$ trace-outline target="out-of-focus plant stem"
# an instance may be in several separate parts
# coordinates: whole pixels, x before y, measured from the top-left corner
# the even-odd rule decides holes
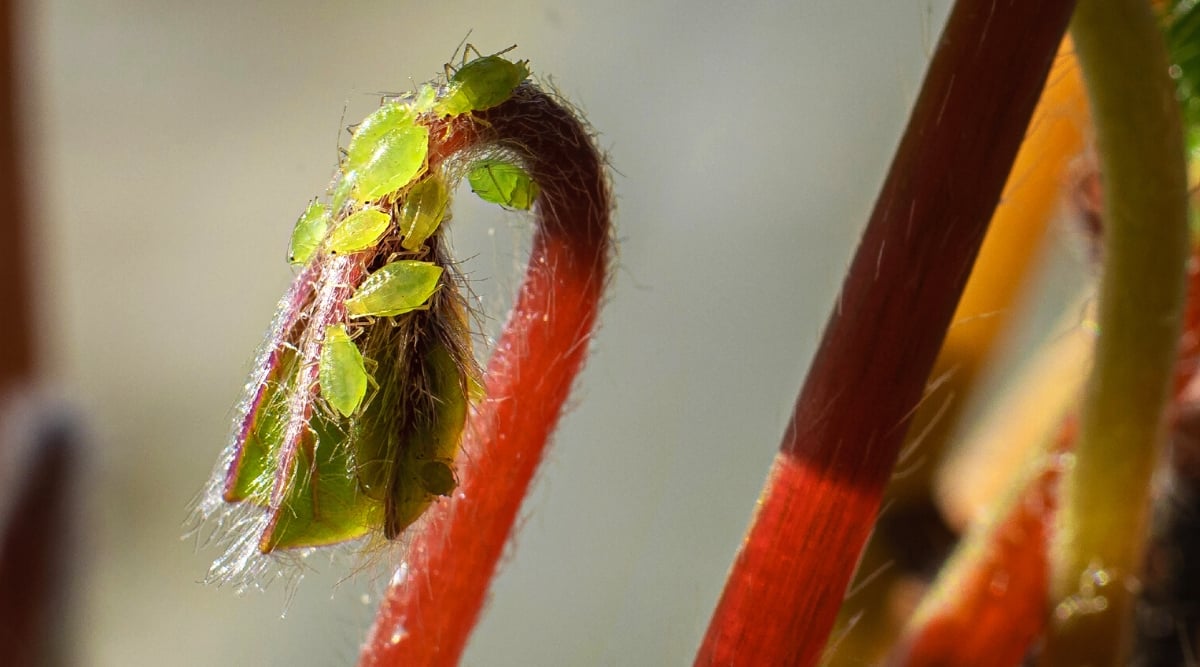
[[[1004,432],[948,446],[981,375],[1015,319],[1016,304],[1029,281],[1030,268],[1041,252],[1046,229],[1060,208],[1063,184],[1073,162],[1082,153],[1089,120],[1083,84],[1070,39],[1063,40],[972,271],[930,376],[937,379],[916,411],[897,465],[905,474],[892,477],[884,496],[892,510],[880,517],[881,527],[873,533],[852,587],[856,592],[844,601],[835,635],[847,633],[826,659],[874,661],[884,656],[901,631],[912,633],[912,621],[891,602],[901,586],[925,563],[910,563],[906,572],[902,548],[895,541],[912,534],[910,507],[926,507],[937,499],[943,520],[960,532],[1004,491],[1003,484],[1019,472],[1037,443],[1047,439],[1060,422],[1061,410],[1040,408],[1075,400],[1069,382],[1039,383],[1029,402],[1040,411],[1029,419],[1004,422]],[[932,563],[941,555],[922,548]],[[1053,363],[1039,366],[1038,371],[1064,360],[1056,356]],[[1021,438],[996,442],[1015,433]],[[1085,347],[1090,355],[1091,338]]]
[[[1024,285],[1039,244],[1033,242],[1061,209],[1064,183],[1068,182],[1072,163],[1080,157],[1090,125],[1085,92],[1072,44],[1068,38],[1062,44],[984,242],[934,371],[954,373],[937,391],[944,393],[943,386],[962,387],[957,367],[965,367],[968,378],[986,363],[995,340],[1003,331],[1001,324],[1011,321],[1017,285]],[[1021,469],[1040,439],[1022,443],[1009,443],[982,451],[971,442],[961,443],[947,458],[937,478],[939,496],[950,525],[961,530],[979,513],[980,507],[993,503],[1005,490],[1004,485]],[[1053,431],[1062,415],[1052,408],[1042,419]],[[914,419],[914,430],[921,415],[933,401],[930,397]],[[996,444],[990,440],[978,444]]]
[[[4,206],[0,219],[0,351],[0,663],[16,667],[65,664],[70,651],[63,620],[63,600],[68,590],[65,554],[72,553],[74,532],[70,524],[73,472],[79,453],[75,439],[56,433],[51,419],[35,423],[49,411],[34,408],[36,401],[26,396],[35,371],[38,343],[34,325],[33,267],[25,190],[25,173],[19,129],[19,15],[14,2],[0,0],[0,200]]]
[[[909,123],[792,416],[748,534],[737,557],[695,664],[700,665],[812,665],[821,653],[857,559],[876,516],[881,495],[974,260],[1074,5],[1071,1],[1011,0],[999,3],[957,2],[942,35]]]
[[[1011,490],[1012,496],[998,506],[992,519],[975,525],[950,560],[942,567],[936,582],[919,607],[902,640],[894,647],[888,664],[897,667],[935,667],[945,665],[971,665],[975,667],[1006,667],[1021,664],[1034,640],[1042,634],[1046,621],[1044,611],[1048,585],[1048,542],[1056,506],[1065,453],[1073,446],[1077,426],[1068,419],[1055,442],[1030,461],[1022,478]]]
[[[1042,665],[1122,665],[1129,648],[1131,616],[1138,591],[1149,518],[1151,476],[1160,457],[1165,429],[1165,413],[1179,337],[1184,295],[1184,268],[1188,253],[1187,186],[1183,138],[1175,86],[1168,74],[1168,56],[1157,20],[1147,0],[1081,0],[1071,28],[1088,88],[1096,128],[1105,203],[1104,212],[1105,256],[1099,298],[1099,332],[1093,370],[1086,387],[1074,467],[1066,477],[1054,548],[1051,593],[1052,615]]]
[[[1042,247],[1043,233],[1059,210],[1063,186],[1071,164],[1083,150],[1089,121],[1086,99],[1070,39],[1063,41],[986,235],[931,375],[941,380],[914,415],[908,442],[919,436],[922,454],[933,458],[954,429],[968,393],[1010,325],[1018,298],[1028,282],[1030,270]],[[924,501],[937,466],[926,465],[889,484],[889,497],[899,503]]]
[[[32,307],[28,229],[25,217],[25,200],[23,193],[24,172],[20,167],[19,137],[17,129],[17,59],[15,13],[11,2],[0,1],[0,201],[4,202],[4,214],[0,216],[0,305],[4,313],[4,324],[0,329],[0,391],[12,388],[16,382],[29,380],[34,368],[35,343],[32,322]]]

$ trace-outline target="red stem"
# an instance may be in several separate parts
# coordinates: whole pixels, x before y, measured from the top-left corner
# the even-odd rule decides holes
[[[0,391],[11,391],[17,383],[29,381],[34,371],[37,348],[33,326],[33,302],[30,273],[33,265],[29,250],[29,234],[23,185],[25,172],[21,170],[17,110],[17,62],[15,13],[11,2],[0,0],[0,202],[4,203],[4,213],[0,217],[0,304],[3,308],[5,325],[0,328]]]
[[[949,665],[1004,666],[1021,664],[1034,640],[1044,632],[1049,581],[1049,557],[1047,548],[1057,507],[1059,484],[1063,473],[1062,454],[1072,451],[1078,428],[1073,419],[1067,419],[1054,445],[1043,454],[1042,466],[1027,483],[1006,515],[989,528],[986,537],[979,540],[978,548],[962,555],[967,561],[949,563],[938,579],[944,590],[937,591],[936,608],[909,629],[889,658],[888,665],[912,667]]]
[[[452,499],[435,506],[410,547],[407,560],[390,587],[360,658],[360,665],[456,665],[479,614],[489,584],[524,497],[574,379],[584,360],[606,279],[610,247],[610,197],[603,164],[587,132],[572,113],[532,86],[521,86],[510,101],[478,115],[484,123],[453,122],[443,131],[432,131],[431,161],[443,159],[450,153],[497,144],[521,155],[529,172],[542,188],[536,207],[537,223],[529,265],[507,324],[487,367],[486,398],[470,418],[458,472],[460,485]]]
[[[1074,5],[1070,0],[1014,0],[987,3],[957,2],[944,31],[907,128],[796,406],[749,532],[736,559],[695,664],[700,665],[812,665],[818,659],[879,506],[880,497],[990,219]]]

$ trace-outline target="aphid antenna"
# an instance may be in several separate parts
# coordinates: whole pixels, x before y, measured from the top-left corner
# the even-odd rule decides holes
[[[456,47],[451,57],[450,62],[453,62],[458,56],[460,50],[463,50],[465,58],[464,44],[468,48],[473,48],[467,41],[472,33],[474,28],[470,28]]]
[[[386,257],[385,264],[389,264],[396,261],[403,260],[419,260],[428,254],[428,246],[423,245],[421,250],[413,251],[402,250],[392,252]]]
[[[454,66],[454,59],[458,56],[459,48],[457,48],[452,56],[451,61],[444,64],[444,73],[447,81],[459,70],[468,63],[468,58],[471,53],[475,53],[476,59],[487,57],[495,57],[500,56],[516,49],[518,45],[514,44],[500,51],[484,56],[472,43],[465,43],[465,48],[460,42],[460,48],[462,48],[462,57],[457,67]]]
[[[467,56],[469,52],[474,52],[477,58],[485,57],[473,44],[468,43],[464,49],[463,58],[463,65],[467,62]],[[486,57],[492,57],[501,56],[516,49],[519,46],[515,43],[510,46],[497,52],[490,54]]]
[[[417,91],[420,85],[411,76],[409,77],[410,87],[408,90],[400,91],[378,90],[373,93],[379,96],[378,99],[381,106],[388,103],[399,104],[410,103],[416,99]]]
[[[336,134],[335,148],[338,155],[337,163],[340,164],[343,158],[346,154],[346,150],[341,143],[341,131],[340,128]],[[346,99],[343,102],[343,108],[339,120],[338,127],[343,128],[352,135],[352,130],[345,125],[345,120],[350,100]]]

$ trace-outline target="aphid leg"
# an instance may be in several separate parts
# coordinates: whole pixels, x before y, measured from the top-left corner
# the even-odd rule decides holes
[[[471,43],[465,43],[465,48],[461,43],[462,52],[462,56],[457,68],[453,64],[454,59],[458,54],[458,47],[452,55],[451,61],[444,65],[446,77],[448,81],[459,70],[468,63],[468,58],[473,51],[477,59],[485,56]],[[514,45],[494,55],[499,55],[505,53],[514,49],[518,45]]]
[[[379,392],[379,386],[374,376],[380,364],[369,357],[363,356],[365,370],[367,371],[367,376],[368,390],[359,408],[358,412],[362,412],[366,410],[369,405]]]
[[[471,52],[474,52],[477,58],[484,57],[474,45],[470,43],[466,43],[465,47],[463,50],[462,60],[460,64],[460,67],[468,62],[468,57]]]
[[[317,498],[320,496],[318,485],[319,485],[318,464],[316,456],[316,447],[318,439],[316,432],[310,427],[308,430],[307,437],[303,438],[302,445],[308,460],[308,465],[307,480],[303,481],[312,491],[311,495],[312,497],[311,504],[314,518],[319,517]]]
[[[458,57],[459,52],[463,49],[474,29],[469,29],[467,33],[456,47],[450,59],[450,63],[446,63],[447,71],[447,81],[450,77],[449,68],[451,63]]]

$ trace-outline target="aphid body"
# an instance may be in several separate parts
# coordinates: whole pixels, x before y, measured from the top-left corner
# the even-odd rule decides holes
[[[474,164],[468,175],[468,180],[473,192],[483,200],[517,210],[529,210],[540,189],[537,184],[526,171],[517,165],[505,161],[493,159],[484,159]]]
[[[497,54],[478,58],[464,64],[449,79],[450,93],[433,107],[438,116],[455,116],[465,113],[489,109],[507,100],[514,89],[529,76],[528,61],[512,62]]]

